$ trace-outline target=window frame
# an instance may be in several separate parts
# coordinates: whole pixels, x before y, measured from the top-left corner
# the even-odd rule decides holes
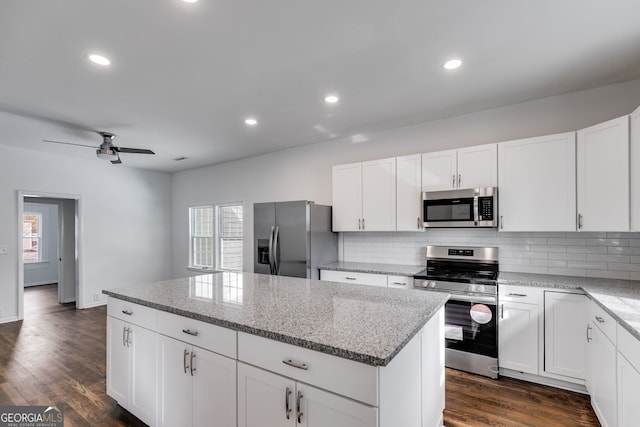
[[[189,243],[188,248],[189,252],[188,257],[188,269],[203,271],[209,271],[214,270],[240,272],[243,271],[244,261],[244,230],[245,208],[243,202],[226,202],[222,203],[216,203],[191,206],[188,208],[189,224],[188,235]],[[241,267],[237,269],[231,268],[222,268],[222,241],[225,237],[221,236],[222,218],[221,212],[224,207],[239,206],[242,210],[242,235],[240,239],[242,247],[240,252],[241,256]],[[194,213],[196,209],[201,209],[206,208],[212,209],[213,232],[212,241],[212,259],[210,259],[210,265],[195,265],[194,242],[194,237],[208,237],[206,236],[197,236],[194,234],[195,228],[195,222]]]
[[[23,235],[22,237],[23,241],[22,254],[23,264],[33,264],[45,262],[43,255],[43,245],[42,247],[43,239],[42,240],[43,232],[43,218],[44,216],[42,212],[33,211],[24,211],[22,220],[23,226]],[[37,217],[38,229],[37,235],[33,236],[25,236],[24,231],[24,221],[26,215],[33,215]],[[24,246],[24,241],[28,239],[37,239],[37,260],[29,260],[25,259],[25,252],[27,248]]]

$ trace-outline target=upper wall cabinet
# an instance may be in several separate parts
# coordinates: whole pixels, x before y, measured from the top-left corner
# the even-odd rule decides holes
[[[421,192],[421,154],[405,156],[396,158],[396,195],[397,201],[396,222],[398,231],[409,231],[424,230],[421,218],[421,207],[422,203]]]
[[[498,143],[500,231],[576,231],[576,208],[575,145],[576,136],[575,132]]]
[[[396,229],[396,158],[388,158],[366,162],[334,166],[332,171],[333,209],[333,231],[384,231]]]
[[[629,116],[624,116],[581,130],[577,132],[577,186],[578,230],[583,231],[629,231]]]
[[[464,188],[493,187],[497,186],[497,143],[431,153],[422,154],[422,191],[434,191]]]
[[[640,107],[630,114],[630,153],[631,165],[630,169],[631,177],[631,194],[630,198],[631,206],[631,227],[632,231],[640,231]]]

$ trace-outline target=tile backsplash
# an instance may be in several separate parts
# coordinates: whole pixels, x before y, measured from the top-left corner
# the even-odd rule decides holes
[[[395,264],[424,265],[425,261],[425,246],[430,245],[493,246],[499,247],[500,270],[505,271],[607,278],[640,280],[640,233],[583,232],[549,233],[529,233],[501,232],[491,229],[429,229],[422,233],[400,232],[377,232],[341,233],[341,261],[360,262],[375,262]]]

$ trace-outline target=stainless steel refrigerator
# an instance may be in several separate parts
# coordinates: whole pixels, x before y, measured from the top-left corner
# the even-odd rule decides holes
[[[331,206],[318,205],[310,201],[292,201],[288,202],[254,203],[254,272],[258,273],[315,279],[319,278],[318,267],[324,264],[338,261],[338,235],[332,231],[332,223]]]

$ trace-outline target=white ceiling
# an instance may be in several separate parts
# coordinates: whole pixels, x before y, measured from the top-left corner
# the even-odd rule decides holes
[[[40,142],[43,138],[97,146],[101,138],[90,130],[116,132],[116,145],[154,149],[156,156],[123,154],[124,165],[162,171],[175,171],[236,159],[296,146],[355,135],[640,78],[640,1],[636,0],[314,0],[200,0],[192,5],[179,0],[7,0],[0,2],[0,143],[79,157],[79,161],[98,161],[90,149]],[[104,69],[85,60],[88,52],[101,52],[111,59],[113,65]],[[462,68],[450,73],[441,68],[443,61],[456,56],[464,60]],[[325,105],[323,97],[333,91],[342,98],[337,105]],[[248,129],[242,122],[247,115],[257,117],[260,125]],[[189,158],[178,163],[172,159],[180,155]]]

